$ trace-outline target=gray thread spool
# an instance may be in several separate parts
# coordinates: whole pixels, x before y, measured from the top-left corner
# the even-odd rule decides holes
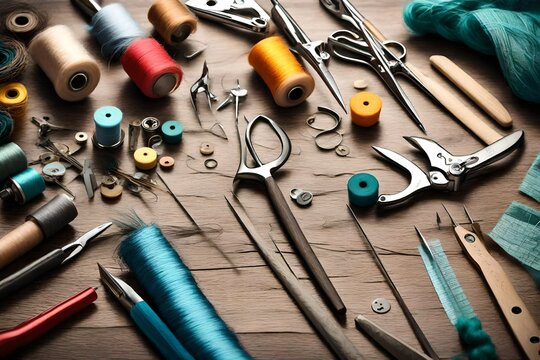
[[[64,227],[77,217],[78,213],[76,206],[68,196],[64,194],[59,194],[52,199],[46,204],[27,217],[26,219],[34,222],[39,226],[43,233],[45,238],[47,238],[53,235]]]
[[[28,161],[25,152],[16,144],[12,142],[0,146],[0,184],[2,183],[10,177],[26,169]]]

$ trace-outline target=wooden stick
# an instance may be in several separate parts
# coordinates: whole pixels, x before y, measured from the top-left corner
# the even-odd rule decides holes
[[[229,195],[225,195],[226,200],[238,221],[242,226],[248,235],[255,243],[266,262],[270,267],[274,274],[285,288],[312,325],[340,359],[364,359],[361,354],[350,340],[345,334],[338,322],[321,307],[291,272],[283,261],[265,242],[265,241],[257,231],[240,202]]]
[[[512,118],[505,107],[487,90],[456,64],[446,57],[439,55],[434,55],[430,57],[431,65],[447,78],[503,127],[512,127]]]
[[[540,331],[532,316],[528,310],[513,286],[510,280],[500,265],[490,254],[479,236],[458,225],[454,229],[455,234],[463,249],[467,255],[472,261],[483,276],[498,304],[500,309],[520,346],[529,359],[538,359],[540,352]]]

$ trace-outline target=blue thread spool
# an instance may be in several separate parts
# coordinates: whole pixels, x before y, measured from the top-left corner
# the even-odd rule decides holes
[[[0,184],[10,177],[26,169],[27,167],[27,158],[24,152],[17,144],[11,142],[0,146]]]
[[[90,29],[90,33],[94,36],[101,46],[101,53],[109,60],[118,60],[133,41],[138,38],[146,36],[145,32],[132,17],[124,6],[118,3],[114,3],[100,9],[92,18]]]
[[[359,173],[352,176],[349,180],[347,185],[348,191],[348,195],[350,204],[360,207],[366,207],[374,205],[378,199],[378,194],[379,184],[377,180],[373,175],[366,173]]]
[[[163,139],[166,144],[177,144],[181,142],[183,133],[183,127],[181,123],[177,121],[173,120],[167,120],[161,127],[161,131],[163,135]]]
[[[28,168],[23,171],[15,175],[8,180],[6,188],[0,191],[0,197],[5,200],[11,200],[22,205],[42,194],[46,187],[45,182],[41,174],[32,168]]]
[[[94,114],[95,132],[93,137],[93,141],[96,146],[100,148],[118,148],[123,142],[124,136],[124,132],[121,128],[121,124],[123,116],[121,110],[113,106],[107,106],[97,109]]]

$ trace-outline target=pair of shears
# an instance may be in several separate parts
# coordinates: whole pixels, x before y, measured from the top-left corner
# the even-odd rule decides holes
[[[325,43],[321,41],[311,41],[305,33],[292,17],[279,2],[278,0],[272,0],[273,6],[271,13],[272,19],[285,35],[292,46],[292,50],[301,57],[317,72],[341,107],[347,112],[343,98],[335,81],[325,64],[330,57],[329,53],[325,51]]]
[[[340,59],[369,66],[376,72],[396,99],[421,130],[425,133],[425,128],[421,121],[419,116],[412,103],[396,79],[396,75],[406,76],[416,86],[433,98],[431,93],[417,76],[404,64],[407,53],[406,47],[400,42],[388,40],[381,42],[382,34],[347,0],[320,0],[321,4],[334,16],[350,23],[356,32],[342,30],[334,32],[328,39],[328,49],[335,56]]]

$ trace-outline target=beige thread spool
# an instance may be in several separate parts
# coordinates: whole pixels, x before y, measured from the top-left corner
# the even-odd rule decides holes
[[[197,25],[197,18],[181,1],[175,0],[155,0],[150,8],[148,12],[148,19],[153,25],[156,30],[167,43],[172,46],[177,46],[191,34],[196,31]]]
[[[43,70],[52,82],[59,97],[67,101],[79,101],[91,94],[98,84],[100,79],[100,70],[96,61],[76,39],[71,31],[67,26],[61,25],[57,25],[49,28],[38,34],[31,42],[29,48],[29,52],[33,59]]]
[[[60,230],[70,222],[78,215],[76,207],[70,198],[64,194],[56,196],[43,206],[27,217],[27,221],[4,236],[0,240],[0,269],[13,261],[39,244],[45,239],[50,237]]]

